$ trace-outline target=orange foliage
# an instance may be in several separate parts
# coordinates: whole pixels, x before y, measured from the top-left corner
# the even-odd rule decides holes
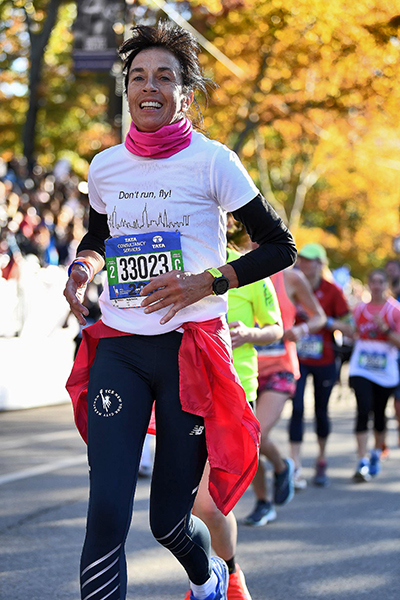
[[[202,2],[202,15],[193,7],[193,19],[201,19],[209,40],[217,39],[219,46],[247,74],[240,80],[209,55],[205,61],[206,68],[221,86],[207,112],[207,125],[212,135],[237,150],[263,192],[289,224],[300,244],[311,239],[325,243],[336,264],[348,262],[359,276],[392,254],[392,241],[399,231],[400,128],[398,123],[400,48],[400,10],[397,1],[363,0],[332,0],[328,3],[316,0],[247,0],[231,14],[222,0],[220,12],[216,14],[214,1],[208,24],[204,9],[209,2]]]

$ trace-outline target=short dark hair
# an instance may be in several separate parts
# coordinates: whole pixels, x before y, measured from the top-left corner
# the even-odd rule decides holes
[[[132,36],[123,43],[119,49],[119,54],[123,61],[123,72],[125,76],[125,92],[127,92],[130,66],[135,57],[142,51],[154,47],[169,50],[177,59],[180,65],[183,84],[183,89],[185,93],[190,91],[203,93],[207,103],[209,89],[216,87],[213,81],[203,76],[198,56],[200,52],[200,46],[193,34],[167,20],[160,20],[155,27],[141,25],[131,28]],[[194,124],[202,126],[203,118],[198,102],[195,98],[193,102],[196,112]]]

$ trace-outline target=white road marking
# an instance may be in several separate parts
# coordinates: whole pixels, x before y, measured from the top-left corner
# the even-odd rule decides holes
[[[49,463],[39,465],[26,469],[14,472],[0,476],[0,485],[6,484],[12,482],[55,471],[61,469],[88,463],[86,455],[81,455],[73,458],[63,459]]]
[[[0,451],[22,447],[28,445],[37,443],[48,442],[79,437],[77,430],[65,430],[63,431],[33,435],[26,436],[8,440],[0,441]]]

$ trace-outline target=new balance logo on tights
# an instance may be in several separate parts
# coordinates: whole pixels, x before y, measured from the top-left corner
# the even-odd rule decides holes
[[[204,430],[204,426],[195,425],[189,435],[200,435],[202,434]]]

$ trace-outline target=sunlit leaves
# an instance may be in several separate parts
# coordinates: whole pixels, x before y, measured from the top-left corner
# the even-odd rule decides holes
[[[246,73],[242,80],[205,52],[200,57],[206,73],[220,84],[205,115],[205,124],[211,136],[237,149],[250,173],[263,191],[292,226],[299,244],[312,238],[325,243],[336,262],[348,261],[360,273],[391,253],[391,240],[399,232],[400,130],[398,115],[400,103],[400,12],[398,0],[329,0],[190,0],[191,23]],[[38,126],[38,161],[47,165],[65,153],[72,158],[78,169],[87,168],[88,162],[97,151],[116,141],[106,102],[114,94],[109,81],[102,75],[74,75],[71,54],[72,43],[71,26],[76,13],[76,4],[71,0],[62,3],[57,24],[45,53]],[[43,24],[48,0],[7,0],[0,4],[0,153],[10,147],[17,150],[26,104],[26,95],[22,86],[26,85],[28,73],[20,61],[29,57],[29,37],[27,33],[27,16],[39,31]]]
[[[39,110],[37,121],[37,160],[39,164],[51,168],[56,160],[66,154],[73,165],[82,175],[86,173],[89,161],[96,152],[118,141],[107,114],[110,91],[110,78],[101,74],[86,74],[75,75],[73,71],[72,50],[73,37],[72,27],[76,14],[76,2],[68,1],[61,5],[56,23],[45,52],[40,89]],[[40,0],[33,2],[26,2],[21,0],[2,7],[3,22],[0,26],[0,67],[5,67],[0,74],[0,100],[2,104],[2,110],[0,114],[0,154],[8,152],[11,147],[16,153],[21,153],[21,134],[27,108],[27,86],[29,69],[16,70],[15,64],[19,57],[29,58],[29,38],[25,12],[38,32],[42,26],[48,0]],[[3,91],[2,84],[13,84],[8,95]],[[17,84],[25,86],[24,94],[19,98]]]
[[[207,34],[233,60],[245,70],[247,76],[240,81],[208,55],[205,66],[212,71],[221,88],[214,96],[206,121],[211,134],[239,150],[245,164],[264,192],[291,224],[300,242],[310,239],[310,233],[320,241],[325,239],[338,261],[348,260],[361,272],[369,260],[375,264],[391,251],[391,241],[399,229],[399,172],[386,157],[387,153],[399,161],[400,143],[394,143],[400,136],[398,122],[400,59],[399,23],[394,18],[400,11],[396,1],[362,0],[355,3],[350,0],[332,0],[328,3],[320,0],[249,0],[233,11],[226,9],[210,19]],[[195,18],[201,17],[193,8]],[[208,23],[203,10],[203,22]],[[388,134],[393,138],[389,145]]]

